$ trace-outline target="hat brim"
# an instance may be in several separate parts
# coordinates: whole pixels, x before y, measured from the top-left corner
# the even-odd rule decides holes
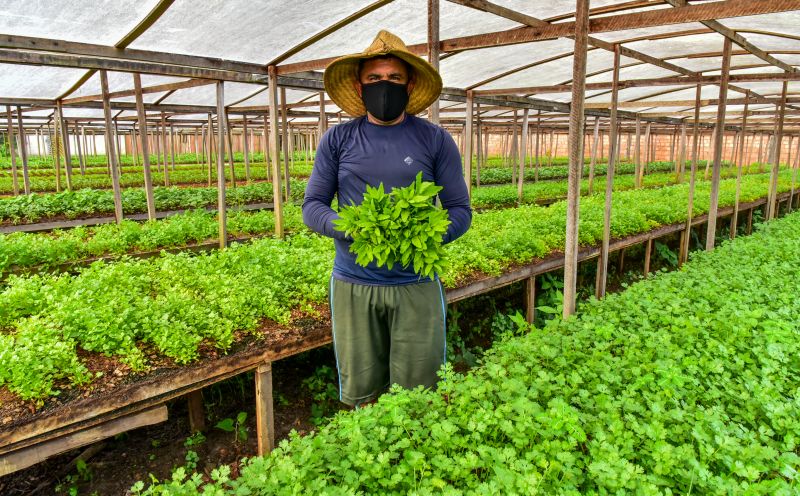
[[[440,95],[442,88],[442,80],[440,75],[427,61],[408,52],[397,50],[391,50],[386,52],[357,54],[340,57],[329,64],[325,70],[323,78],[325,89],[330,97],[342,110],[355,117],[366,115],[367,111],[356,89],[355,84],[358,80],[358,69],[360,61],[383,55],[393,55],[405,61],[414,69],[414,87],[409,97],[409,101],[406,107],[406,112],[413,115],[419,113],[431,105]]]

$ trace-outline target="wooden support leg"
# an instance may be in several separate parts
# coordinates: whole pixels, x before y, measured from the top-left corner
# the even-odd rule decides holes
[[[680,245],[678,261],[678,267],[679,267],[688,260],[688,246],[687,237],[690,236],[690,227],[689,229],[685,229],[680,232]]]
[[[270,361],[258,366],[255,376],[256,406],[257,439],[258,441],[258,455],[265,455],[272,451],[274,447],[275,436],[273,406],[272,370]]]
[[[535,289],[536,277],[531,275],[526,281],[526,318],[527,322],[532,324],[535,319]]]
[[[653,239],[650,239],[645,242],[645,248],[644,271],[644,276],[647,277],[650,271],[651,258],[651,254],[654,241]]]
[[[205,430],[205,411],[202,394],[202,390],[197,390],[186,395],[188,402],[188,411],[189,415],[190,431],[194,433]]]
[[[622,275],[624,271],[625,252],[625,248],[621,248],[619,252],[619,258],[618,275]]]

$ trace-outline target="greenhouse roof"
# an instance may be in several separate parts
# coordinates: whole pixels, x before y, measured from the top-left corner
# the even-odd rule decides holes
[[[363,50],[381,28],[398,34],[414,52],[428,57],[429,13],[428,0],[322,1],[229,0],[225,2],[193,2],[186,0],[39,0],[8,0],[0,6],[0,104],[20,106],[27,122],[49,118],[56,101],[62,101],[66,119],[102,119],[100,69],[106,70],[115,118],[132,121],[136,114],[131,72],[141,73],[147,112],[166,113],[170,121],[195,121],[216,110],[215,80],[225,80],[224,104],[230,114],[263,115],[268,105],[269,66],[274,67],[297,122],[315,122],[319,113],[322,69],[334,57]],[[742,119],[744,102],[761,117],[777,113],[785,81],[787,129],[800,113],[800,1],[593,0],[590,4],[590,32],[585,99],[587,115],[606,116],[610,105],[615,45],[620,46],[619,105],[622,119],[640,118],[674,124],[693,116],[696,85],[702,82],[700,120],[715,121],[726,36],[731,39],[728,123],[734,125]],[[503,122],[514,118],[514,109],[530,108],[551,122],[566,122],[571,93],[575,1],[453,0],[439,4],[440,71],[444,81],[442,122],[464,121],[467,90],[475,98],[482,120]],[[324,111],[334,117],[341,109],[326,100]]]

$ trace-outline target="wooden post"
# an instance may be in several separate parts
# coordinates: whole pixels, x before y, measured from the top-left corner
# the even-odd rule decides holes
[[[22,162],[22,166],[23,186],[25,194],[27,195],[31,194],[29,172],[29,162],[27,146],[27,140],[22,138],[20,145],[20,150]],[[17,105],[17,121],[20,134],[24,137],[24,130],[22,120],[22,114],[21,107]],[[13,174],[15,178],[17,174]]]
[[[191,433],[201,432],[205,430],[206,426],[205,421],[205,411],[201,389],[191,392],[186,395],[188,405],[189,421]]]
[[[475,112],[476,120],[475,126],[476,130],[475,137],[476,159],[475,168],[476,186],[480,186],[480,175],[482,162],[483,158],[482,153],[482,130],[480,118],[480,105],[476,104]]]
[[[706,250],[713,250],[715,241],[717,216],[718,210],[719,192],[720,172],[722,156],[722,140],[724,133],[724,127],[730,64],[731,44],[730,38],[725,37],[724,42],[722,68],[717,116],[715,127],[716,130],[714,148],[714,161],[712,173],[712,179],[706,239]]]
[[[467,90],[466,97],[466,123],[464,149],[464,178],[467,188],[469,198],[471,199],[472,191],[472,138],[471,140],[473,124],[473,94],[472,90]]]
[[[794,209],[795,197],[795,193],[797,178],[797,171],[800,164],[800,137],[798,137],[798,146],[797,150],[795,154],[795,160],[793,164],[789,164],[792,170],[792,176],[790,193],[789,208],[789,213]]]
[[[232,137],[232,126],[228,124],[227,110],[225,110],[225,116],[226,132],[225,136],[227,140],[229,163],[230,163],[231,179],[231,187],[234,188],[236,187],[236,178],[234,160],[234,153]],[[223,153],[223,161],[225,155]]]
[[[250,167],[249,152],[250,142],[248,132],[248,120],[247,115],[243,115],[243,148],[246,182],[249,184],[251,181],[251,174]]]
[[[595,293],[597,299],[603,298],[606,292],[611,223],[613,185],[617,152],[616,147],[618,92],[618,87],[620,56],[620,45],[614,44],[614,60],[612,80],[612,89],[610,113],[610,151],[607,166],[605,196],[603,238],[598,263]],[[595,133],[597,133],[597,120],[596,122]]]
[[[690,239],[693,212],[694,194],[696,179],[697,168],[699,157],[699,141],[700,137],[699,126],[699,115],[701,103],[700,101],[701,95],[701,85],[698,84],[696,88],[696,94],[694,112],[693,141],[692,148],[692,157],[690,173],[690,180],[688,196],[687,213],[687,219],[681,240],[681,248],[679,252],[679,266],[688,260],[688,247]]]
[[[619,250],[618,261],[618,275],[623,275],[624,271],[624,262],[625,260],[626,248],[624,247]]]
[[[118,170],[117,155],[114,149],[115,145],[108,132],[105,133],[106,139],[106,151],[107,159],[111,169],[111,178],[114,201],[115,219],[118,225],[123,220],[123,214]],[[111,128],[112,122],[109,91],[108,90],[108,82],[106,70],[100,70],[100,78],[103,103],[104,122],[107,130]]]
[[[284,164],[285,182],[285,201],[290,203],[291,199],[290,180],[289,148],[288,131],[288,108],[286,98],[286,89],[282,87],[280,92],[281,98],[281,106],[283,145],[283,150],[284,156],[283,160]]]
[[[509,156],[509,162],[511,166],[512,178],[511,183],[512,187],[515,184],[516,178],[518,150],[518,136],[517,129],[518,111],[514,109],[514,116],[512,132],[511,137],[511,146]]]
[[[166,122],[165,113],[161,111],[161,148],[163,152],[164,178],[164,186],[168,187],[170,184],[169,173],[169,169],[167,166],[167,141]]]
[[[635,187],[640,189],[641,185],[641,178],[640,169],[642,168],[641,157],[641,120],[639,115],[637,113],[635,124],[635,147],[634,151],[635,173]]]
[[[590,196],[593,192],[593,186],[597,153],[598,141],[600,129],[600,120],[599,116],[595,117],[593,137],[593,142],[591,152],[589,173],[588,184],[588,193]]]
[[[685,121],[681,123],[680,134],[680,139],[678,160],[677,173],[677,182],[682,184],[685,167],[686,157],[686,137],[686,125]]]
[[[273,398],[272,371],[271,362],[266,362],[257,368],[255,375],[256,409],[256,417],[258,448],[258,455],[261,456],[268,454],[274,448],[275,436],[274,421]]]
[[[734,209],[731,219],[730,230],[730,239],[735,239],[738,223],[739,206],[740,200],[741,180],[744,156],[744,151],[748,110],[750,92],[748,90],[745,95],[745,102],[743,114],[741,130],[740,134],[741,136],[739,147],[739,154],[737,167],[736,187]]]
[[[16,151],[14,145],[14,129],[12,115],[11,106],[7,106],[7,121],[8,145],[11,158],[12,172],[12,187],[14,196],[19,195],[19,186],[17,168],[17,160]]]
[[[780,163],[781,149],[787,93],[788,81],[784,81],[783,84],[780,107],[774,139],[774,150],[773,157],[771,161],[772,166],[771,170],[768,206],[766,220],[771,220],[777,217],[777,212],[778,180]]]
[[[226,135],[229,136],[227,132],[226,112],[224,104],[224,81],[217,81],[216,86],[217,122],[217,132],[218,136],[217,151],[217,178],[218,200],[219,242],[220,249],[226,248],[227,244],[227,230],[226,191],[225,177],[224,173],[225,165],[225,143]]]
[[[440,47],[439,8],[439,0],[428,0],[427,46],[428,60],[435,70],[439,70]],[[439,125],[440,121],[439,110],[439,100],[437,99],[431,105],[429,109],[429,120],[434,124]]]
[[[173,172],[175,170],[175,140],[173,124],[169,126],[170,146],[170,164]]]
[[[535,287],[536,283],[536,276],[531,276],[526,279],[526,321],[531,324],[533,324],[535,320],[535,301],[536,291]]]
[[[68,192],[72,190],[72,169],[71,158],[69,148],[69,138],[68,131],[63,114],[63,109],[61,99],[56,102],[57,106],[57,132],[61,140],[62,148],[64,156],[66,177],[66,184]]]
[[[576,0],[574,56],[573,64],[572,93],[569,122],[569,163],[565,246],[563,317],[567,318],[575,312],[576,302],[578,255],[580,180],[579,171],[583,160],[584,106],[588,36],[588,28],[589,0]]]
[[[278,81],[276,67],[272,65],[268,67],[269,81],[268,93],[269,97],[269,107],[270,121],[269,125],[270,133],[270,145],[272,157],[273,186],[275,221],[275,235],[279,238],[284,238],[283,224],[281,190],[280,151],[280,137],[278,125]]]
[[[211,188],[213,181],[212,153],[213,133],[213,126],[212,115],[210,112],[207,117],[207,123],[203,140],[205,147],[205,158],[207,165],[207,171],[208,181],[207,186]]]
[[[518,183],[518,201],[521,205],[523,198],[524,170],[528,140],[529,116],[529,108],[524,108],[523,113],[522,135],[520,141],[521,145],[519,148],[519,160]]]
[[[133,74],[137,113],[138,119],[140,140],[143,157],[144,177],[148,216],[149,220],[155,220],[155,207],[153,190],[147,134],[147,126],[142,95],[141,76],[138,72]]]
[[[85,163],[81,145],[80,132],[79,124],[76,121],[75,126],[75,134],[76,150],[79,161],[79,166],[81,173],[81,175],[85,175]]]
[[[653,138],[651,135],[651,127],[652,123],[648,122],[645,127],[645,135],[644,139],[646,148],[645,151],[645,161],[639,169],[639,173],[640,175],[637,188],[641,188],[643,185],[643,178],[647,170],[647,166],[652,160],[652,155],[654,148],[652,145]]]
[[[535,162],[534,165],[535,169],[534,176],[534,181],[538,182],[539,169],[540,165],[540,145],[541,123],[541,117],[537,117],[536,132],[535,137],[534,154],[534,158]],[[541,115],[541,111],[537,111],[537,115]],[[487,141],[487,150],[488,148],[488,139]]]
[[[644,270],[643,270],[645,278],[649,275],[651,262],[651,256],[654,239],[648,239],[645,243],[645,249]]]
[[[269,127],[268,119],[269,121],[269,113],[264,113],[264,129],[262,137],[263,139],[264,158],[265,162],[266,176],[265,176],[267,180],[270,180],[271,175],[270,170],[270,159],[271,161],[270,152]]]

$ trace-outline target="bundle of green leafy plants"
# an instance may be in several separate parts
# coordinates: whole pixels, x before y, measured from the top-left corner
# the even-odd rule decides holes
[[[446,210],[434,205],[433,199],[442,188],[431,182],[423,181],[421,171],[413,183],[406,187],[395,188],[387,194],[382,183],[377,187],[368,186],[361,204],[342,207],[339,220],[334,221],[335,228],[353,239],[349,250],[357,255],[356,262],[364,267],[375,261],[378,267],[385,266],[391,270],[396,262],[405,268],[412,264],[416,274],[434,279],[435,274],[443,269],[444,253],[442,242],[450,222]]]

